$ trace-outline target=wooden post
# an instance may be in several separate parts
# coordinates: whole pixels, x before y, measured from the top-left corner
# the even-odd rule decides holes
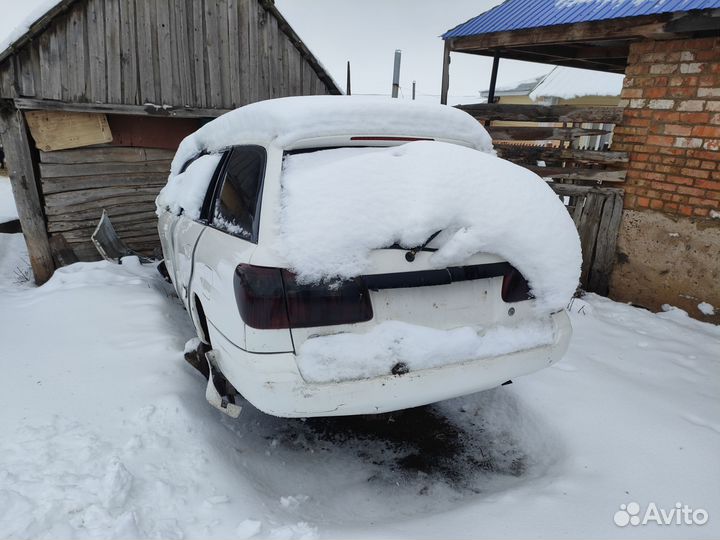
[[[449,89],[449,76],[450,54],[451,40],[445,40],[444,44],[443,63],[442,74],[441,97],[441,104],[447,104],[448,93]]]
[[[490,85],[488,95],[488,103],[491,104],[495,102],[495,96],[497,77],[500,56],[498,51],[495,51],[493,59],[493,63],[492,67]]]
[[[47,234],[46,226],[30,144],[27,128],[23,114],[11,105],[0,106],[0,131],[13,193],[16,204],[36,284],[42,284],[50,278],[55,268]]]

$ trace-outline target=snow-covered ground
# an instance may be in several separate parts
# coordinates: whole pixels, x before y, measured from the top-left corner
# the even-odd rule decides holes
[[[694,321],[678,310],[654,314],[593,295],[572,302],[571,317],[575,332],[567,357],[555,366],[498,389],[420,409],[376,417],[294,420],[271,418],[246,405],[239,419],[233,421],[210,407],[203,398],[204,379],[182,360],[183,346],[193,333],[182,307],[152,267],[128,258],[121,267],[104,262],[77,264],[58,271],[48,284],[38,289],[18,279],[28,268],[21,235],[0,234],[0,370],[0,537],[200,537],[465,538],[488,537],[718,537],[720,527],[720,328]],[[670,510],[678,502],[709,512],[706,525],[614,525],[613,514],[630,501]]]
[[[0,224],[18,219],[17,209],[13,197],[10,181],[8,177],[0,175]]]

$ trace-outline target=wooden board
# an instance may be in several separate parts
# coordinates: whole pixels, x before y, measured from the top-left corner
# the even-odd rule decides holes
[[[480,120],[491,121],[556,122],[603,123],[615,124],[621,122],[624,108],[619,107],[582,107],[567,105],[555,105],[551,106],[512,104],[501,104],[497,103],[491,104],[483,103],[477,104],[458,105],[457,107]]]
[[[550,183],[549,186],[562,198],[567,196],[570,200],[569,208],[580,237],[583,260],[581,271],[581,284],[585,290],[604,295],[608,294],[610,277],[615,259],[615,250],[622,212],[623,202],[623,193],[622,189]]]
[[[50,151],[81,147],[112,142],[113,137],[105,114],[52,111],[27,111],[25,115],[30,131],[38,149],[45,151]]]

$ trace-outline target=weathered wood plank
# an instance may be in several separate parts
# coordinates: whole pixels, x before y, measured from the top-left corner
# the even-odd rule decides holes
[[[228,0],[220,0],[216,2],[218,37],[219,61],[220,70],[221,98],[218,107],[232,107],[231,71],[235,66],[231,66],[231,56],[229,42],[229,36],[230,32],[228,14]]]
[[[44,216],[31,150],[31,144],[22,112],[2,108],[0,112],[0,135],[5,153],[13,193],[22,227],[35,280],[39,285],[49,279],[55,267],[44,222]]]
[[[251,51],[249,45],[249,24],[248,5],[251,0],[238,0],[237,10],[238,16],[237,28],[238,44],[240,55],[240,63],[239,61],[241,91],[236,102],[235,106],[241,106],[250,102],[251,91],[250,68]]]
[[[175,52],[177,59],[177,71],[175,75],[176,79],[179,79],[179,92],[181,101],[175,104],[182,105],[190,105],[194,103],[193,66],[191,48],[191,42],[189,32],[189,12],[186,0],[179,0],[175,5],[176,15],[174,19],[174,38]]]
[[[494,126],[492,125],[485,128],[494,140],[518,140],[531,141],[554,140],[569,141],[583,136],[598,135],[603,135],[613,132],[609,130],[579,128],[577,127],[569,128],[537,127],[511,126]]]
[[[40,163],[40,172],[43,179],[50,178],[68,177],[89,176],[101,176],[107,174],[154,173],[169,173],[171,161],[151,161],[149,162],[108,162],[92,163],[62,164]]]
[[[42,184],[44,195],[80,190],[89,190],[106,187],[122,187],[129,186],[152,187],[161,188],[165,186],[167,182],[167,174],[156,174],[152,175],[144,174],[126,174],[122,175],[88,176],[75,177],[53,178],[43,179]]]
[[[16,65],[15,73],[18,73],[18,79],[19,93],[24,96],[34,96],[36,92],[32,66],[33,66],[32,52],[32,48],[28,47],[23,50],[15,57]]]
[[[106,55],[107,83],[107,99],[110,104],[119,104],[123,103],[122,79],[122,65],[123,59],[121,51],[120,24],[120,13],[119,0],[113,0],[105,3]]]
[[[113,138],[107,120],[106,115],[93,113],[82,113],[58,111],[28,111],[25,115],[33,137],[38,148],[46,151],[67,149],[111,142]]]
[[[616,193],[612,197],[608,197],[605,201],[599,227],[595,250],[595,255],[591,265],[587,286],[588,290],[603,295],[607,295],[609,291],[609,282],[615,260],[616,244],[622,216],[623,202],[623,195]]]
[[[258,46],[256,56],[256,61],[258,65],[258,71],[260,99],[268,99],[273,97],[269,69],[269,58],[273,55],[272,45],[269,38],[269,31],[268,14],[263,8],[258,8]]]
[[[64,216],[54,216],[54,219],[48,220],[48,229],[51,233],[71,230],[94,229],[97,225],[99,221],[99,215],[96,217],[89,218],[91,219],[71,221],[63,219]],[[151,211],[145,212],[134,212],[126,214],[116,214],[112,215],[108,212],[114,226],[115,225],[125,223],[138,223],[143,222],[152,224],[152,226],[156,226],[157,220],[155,213]]]
[[[85,12],[82,5],[76,3],[70,11],[66,28],[67,44],[67,57],[71,63],[70,68],[67,73],[68,87],[68,92],[72,101],[87,101],[87,90],[88,76],[86,72],[86,52],[87,48],[86,37],[86,33]]]
[[[83,190],[50,194],[45,197],[45,204],[46,208],[66,207],[80,207],[90,203],[99,208],[106,201],[113,201],[117,199],[126,199],[126,202],[131,202],[132,197],[140,200],[144,200],[156,197],[160,190],[160,187],[125,186],[127,187],[120,187],[100,188],[89,190]]]
[[[468,104],[460,105],[456,107],[470,114],[479,120],[492,121],[556,122],[570,122],[603,123],[614,124],[622,121],[623,107],[583,107],[567,105],[554,105],[550,106],[513,104],[494,104],[482,103],[480,104]]]
[[[261,85],[259,68],[258,53],[260,50],[258,32],[258,15],[259,9],[256,0],[243,0],[244,9],[247,16],[247,37],[248,63],[249,91],[248,98],[249,102],[254,102],[259,100],[261,95]]]
[[[89,60],[89,69],[88,92],[90,101],[105,101],[107,98],[107,74],[106,65],[104,3],[102,0],[89,0],[87,15],[87,29]]]
[[[137,31],[138,64],[140,101],[143,103],[157,103],[159,94],[156,90],[156,80],[157,76],[154,68],[156,53],[158,49],[157,42],[154,3],[141,1],[136,3]]]
[[[228,72],[230,91],[230,96],[227,102],[229,106],[238,107],[243,101],[244,95],[242,85],[244,81],[242,73],[243,53],[241,49],[246,34],[240,26],[242,20],[239,15],[239,11],[238,0],[227,0],[228,45],[229,55],[229,65]]]
[[[604,201],[604,197],[595,192],[589,192],[586,196],[579,222],[577,225],[580,238],[583,260],[581,271],[581,283],[587,284],[591,265],[594,255],[594,249],[600,221],[600,214]]]
[[[70,72],[74,59],[69,58],[67,44],[67,25],[57,25],[53,27],[50,27],[48,31],[52,31],[57,37],[57,42],[59,63],[57,65],[62,66],[58,71],[56,65],[55,69],[59,72],[62,95],[62,99],[68,100],[72,101],[72,94],[70,89],[73,85]],[[67,14],[63,17],[67,20]]]
[[[193,47],[194,82],[196,104],[202,107],[209,107],[209,102],[206,90],[206,51],[204,35],[205,31],[204,5],[202,0],[197,0],[192,2],[193,9],[192,13],[193,17],[192,19],[193,25],[192,29]]]
[[[57,35],[53,32],[49,30],[40,36],[40,70],[42,94],[52,99],[62,99],[62,91],[60,79],[60,73],[56,66],[60,63],[57,39]]]
[[[76,112],[98,112],[128,115],[134,115],[167,117],[190,118],[217,117],[229,111],[231,109],[213,109],[182,107],[165,107],[149,105],[134,105],[91,103],[74,103],[63,101],[23,98],[18,98],[14,100],[16,108],[24,110],[52,110]]]
[[[598,192],[610,195],[623,195],[623,190],[619,188],[612,188],[604,187],[600,188],[596,186],[587,186],[571,184],[563,184],[552,182],[547,183],[558,195],[573,196],[584,196],[591,192]]]
[[[528,169],[543,177],[549,177],[558,179],[581,180],[604,182],[624,182],[627,171],[623,170],[611,170],[589,169],[558,167],[542,167],[528,164],[523,166]]]
[[[50,244],[55,263],[57,267],[65,266],[79,261],[79,259],[66,239],[63,234],[55,234],[50,236]]]
[[[509,144],[496,144],[495,148],[500,156],[510,160],[522,159],[532,162],[539,160],[552,161],[567,161],[608,165],[622,167],[626,167],[629,160],[627,152],[605,151],[595,151],[545,147],[525,146]]]
[[[170,7],[167,0],[156,0],[154,3],[156,8],[157,26],[157,37],[158,47],[157,52],[159,60],[160,80],[160,94],[161,104],[175,104],[173,92],[173,74],[171,33],[170,16]]]
[[[74,207],[70,208],[62,207],[46,208],[46,214],[49,222],[56,221],[84,221],[91,220],[97,223],[102,215],[96,202],[83,208]],[[155,212],[154,198],[145,197],[139,200],[136,197],[131,201],[120,199],[114,202],[103,201],[102,208],[107,210],[109,214],[114,220],[117,216],[142,212]]]
[[[12,59],[8,58],[4,62],[0,64],[0,96],[10,98],[17,97],[14,65]]]
[[[65,164],[123,162],[168,161],[174,157],[174,151],[160,149],[133,147],[123,147],[103,146],[97,147],[49,152],[40,152],[40,161],[44,163]]]
[[[126,233],[135,236],[146,236],[151,237],[157,234],[157,218],[147,217],[134,222],[121,222],[113,220],[113,228],[119,233]],[[88,222],[85,226],[81,227],[54,231],[54,233],[62,232],[67,239],[77,239],[90,238],[98,223]]]
[[[121,49],[122,97],[124,103],[133,104],[139,104],[137,72],[137,47],[135,17],[135,0],[119,0],[120,8],[120,45]]]
[[[219,12],[219,0],[204,0],[205,12],[205,23],[206,27],[205,44],[207,60],[208,76],[206,90],[210,107],[222,107],[222,65],[220,49],[221,47],[220,41]]]

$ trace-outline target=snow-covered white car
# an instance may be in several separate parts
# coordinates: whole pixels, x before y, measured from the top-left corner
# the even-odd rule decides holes
[[[196,328],[210,366],[207,399],[227,412],[240,413],[232,397],[235,391],[264,412],[284,418],[379,413],[426,404],[490,388],[555,363],[566,351],[571,330],[564,308],[577,286],[581,258],[578,236],[566,209],[544,182],[532,172],[495,157],[489,136],[480,124],[464,112],[445,106],[339,96],[288,98],[251,104],[217,118],[183,141],[173,162],[169,182],[157,199],[160,235],[167,271]]]

